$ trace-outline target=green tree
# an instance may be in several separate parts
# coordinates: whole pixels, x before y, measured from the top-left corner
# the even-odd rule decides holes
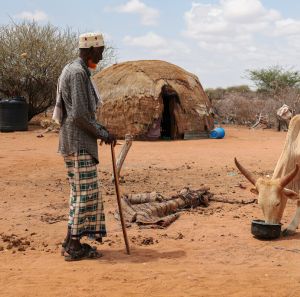
[[[299,71],[287,70],[279,66],[272,66],[266,69],[262,69],[246,70],[247,76],[254,84],[259,92],[267,92],[277,94],[286,89],[291,88],[298,88],[300,81],[300,76]]]

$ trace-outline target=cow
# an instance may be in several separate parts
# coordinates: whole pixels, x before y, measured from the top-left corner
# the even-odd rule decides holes
[[[235,163],[240,172],[256,187],[250,191],[258,195],[258,203],[262,209],[265,220],[266,223],[275,224],[280,223],[288,199],[295,200],[297,201],[297,209],[294,217],[288,227],[283,231],[283,235],[292,235],[295,233],[300,221],[300,199],[299,195],[300,185],[300,178],[299,165],[296,163],[300,163],[300,115],[293,117],[290,123],[284,147],[280,157],[277,162],[272,178],[270,179],[262,177],[257,178],[240,164],[235,157]]]

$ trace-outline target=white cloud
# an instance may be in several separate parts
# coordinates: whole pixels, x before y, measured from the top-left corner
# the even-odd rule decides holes
[[[284,18],[279,11],[265,7],[262,0],[219,0],[213,4],[204,4],[199,0],[192,4],[189,10],[184,13],[185,27],[182,37],[186,37],[191,49],[191,54],[187,55],[185,64],[190,71],[194,72],[210,86],[227,85],[245,83],[242,78],[246,69],[259,68],[268,67],[272,65],[279,65],[300,67],[300,19]]]
[[[139,0],[131,0],[126,3],[126,4],[116,7],[116,11],[117,11],[121,13],[131,13],[140,15],[142,24],[148,26],[153,25],[157,25],[159,16],[159,12],[158,10],[148,6],[144,3]]]
[[[221,9],[212,5],[208,4],[193,3],[191,10],[185,13],[185,20],[187,25],[187,29],[186,34],[193,38],[197,38],[203,35],[216,34],[223,34],[229,30],[228,24],[224,18]]]
[[[199,46],[204,49],[211,49],[229,52],[238,52],[242,51],[246,53],[255,46],[255,41],[258,36],[269,36],[273,34],[282,34],[282,32],[293,32],[300,31],[298,22],[282,22],[282,18],[279,12],[273,9],[266,9],[260,0],[221,0],[216,4],[211,4],[193,3],[191,9],[184,14],[186,25],[185,35],[197,41]]]
[[[284,19],[280,20],[275,23],[275,29],[274,34],[277,35],[287,36],[290,35],[300,35],[300,20],[296,21],[298,20],[290,19]]]
[[[162,37],[152,32],[150,32],[146,34],[147,35],[137,37],[127,36],[125,36],[123,40],[127,45],[141,47],[156,49],[167,46],[167,44],[166,40]]]
[[[252,22],[254,17],[255,18],[264,17],[267,13],[266,11],[259,0],[225,0],[221,1],[221,7],[225,18],[229,20],[237,21],[242,22]]]
[[[38,10],[36,10],[32,12],[28,11],[24,11],[16,15],[15,14],[15,18],[28,20],[43,21],[47,20],[48,18],[47,14],[45,12]]]
[[[185,13],[185,20],[187,25],[187,29],[186,33],[191,37],[196,37],[204,35],[216,34],[241,33],[241,28],[243,29],[243,33],[260,31],[262,27],[265,27],[268,21],[265,19],[270,19],[271,17],[275,17],[275,10],[268,11],[258,5],[248,5],[251,3],[255,3],[260,1],[253,0],[249,1],[245,0],[223,0],[218,4],[209,4],[193,3],[192,7],[189,11]]]
[[[183,43],[177,40],[171,40],[163,37],[153,32],[149,32],[145,35],[134,37],[128,35],[124,37],[123,41],[126,45],[137,48],[144,49],[149,52],[150,49],[152,55],[154,54],[158,58],[165,58],[178,53],[187,54],[190,52],[189,48]]]
[[[129,33],[123,40],[123,60],[142,59],[162,59],[178,65],[198,76],[204,87],[228,86],[249,83],[245,78],[245,69],[265,68],[274,65],[280,65],[288,67],[300,68],[300,19],[283,17],[279,11],[265,7],[262,0],[226,0],[208,1],[215,4],[204,4],[202,0],[196,0],[184,15],[185,26],[181,35],[177,34],[175,38],[168,38],[164,31],[154,31],[135,36]]]

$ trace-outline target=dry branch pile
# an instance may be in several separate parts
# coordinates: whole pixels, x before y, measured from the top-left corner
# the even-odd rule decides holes
[[[215,112],[219,120],[224,123],[245,125],[252,126],[257,123],[260,115],[262,115],[268,119],[266,125],[262,126],[274,127],[278,124],[277,111],[283,104],[287,104],[292,110],[294,114],[300,114],[300,97],[299,90],[291,88],[275,95],[250,91],[246,91],[240,92],[235,90],[233,91],[225,91],[217,98],[213,97],[213,104]]]

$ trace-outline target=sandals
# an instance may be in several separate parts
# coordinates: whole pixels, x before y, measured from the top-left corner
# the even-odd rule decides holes
[[[65,261],[77,261],[87,259],[96,259],[102,257],[102,254],[93,247],[92,247],[89,245],[84,243],[79,250],[75,250],[71,249],[66,250],[66,252],[69,254],[65,255],[64,254]]]
[[[86,243],[82,243],[81,246],[82,248],[88,251],[91,250],[89,251],[93,250],[91,251],[96,251],[97,249],[97,247],[95,246],[92,247],[92,246]]]
[[[61,252],[61,256],[64,256],[66,251],[67,242],[65,240],[62,244]]]
[[[84,244],[81,244],[81,247],[87,250],[97,250],[97,248],[98,247],[94,246],[93,247],[86,243],[82,243]],[[67,244],[68,243],[64,242],[62,244],[61,252],[61,256],[65,256]]]

